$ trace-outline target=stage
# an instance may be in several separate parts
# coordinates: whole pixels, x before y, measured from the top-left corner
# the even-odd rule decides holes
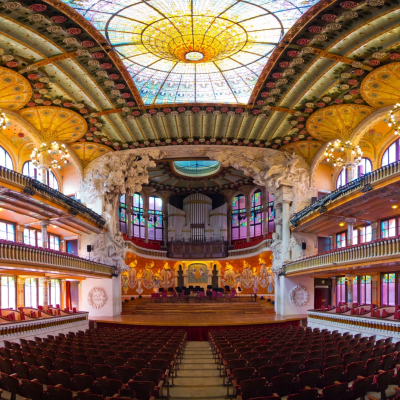
[[[283,316],[275,314],[272,307],[262,303],[249,301],[245,302],[221,303],[152,303],[148,301],[144,301],[135,303],[129,313],[127,305],[123,308],[126,315],[112,317],[102,317],[90,318],[91,327],[104,327],[109,326],[128,327],[132,329],[159,329],[167,327],[173,329],[186,329],[188,333],[188,340],[207,340],[209,329],[245,329],[249,330],[259,328],[267,329],[269,327],[291,325],[299,326],[301,321],[307,319],[307,315],[303,314]]]

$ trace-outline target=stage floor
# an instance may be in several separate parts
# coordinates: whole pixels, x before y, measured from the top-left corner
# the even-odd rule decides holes
[[[203,313],[199,315],[186,314],[163,315],[124,315],[113,317],[91,317],[89,321],[108,323],[130,325],[155,326],[180,326],[184,327],[195,326],[229,326],[252,325],[279,323],[291,321],[296,321],[307,318],[307,314],[302,314],[283,316],[272,313],[260,314],[233,314],[228,315],[218,314],[211,314]]]

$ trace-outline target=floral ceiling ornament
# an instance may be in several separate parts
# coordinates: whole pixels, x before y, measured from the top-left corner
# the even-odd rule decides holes
[[[397,103],[392,109],[389,114],[390,121],[388,124],[389,127],[393,127],[395,136],[396,135],[400,135],[400,120],[395,118],[397,117],[395,116],[399,116],[400,108],[400,103]]]

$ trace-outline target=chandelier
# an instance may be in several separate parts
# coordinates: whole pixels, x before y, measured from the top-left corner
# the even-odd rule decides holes
[[[396,103],[390,112],[389,115],[390,122],[388,124],[389,127],[393,127],[391,126],[394,125],[394,134],[396,135],[400,135],[400,122],[395,120],[395,114],[399,112],[400,110],[400,103]]]
[[[60,144],[56,142],[50,144],[42,143],[39,149],[35,148],[34,149],[31,154],[31,159],[34,167],[39,168],[47,168],[60,169],[62,164],[67,164],[69,159],[70,155],[64,144]],[[49,163],[45,161],[45,157],[46,153],[48,155],[57,156],[59,160],[54,159]]]
[[[354,158],[354,162],[357,166],[361,162],[363,153],[361,149],[358,145],[354,146],[350,141],[343,142],[341,139],[337,139],[334,141],[329,143],[324,153],[327,162],[332,163],[334,167],[339,166],[337,167],[345,166],[346,160],[334,153],[342,153],[346,150],[350,150],[352,155]]]
[[[6,129],[7,125],[8,119],[5,114],[4,112],[0,114],[0,126],[2,129]]]

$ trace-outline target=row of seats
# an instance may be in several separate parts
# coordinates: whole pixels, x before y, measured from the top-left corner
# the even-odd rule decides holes
[[[77,396],[81,400],[102,400],[109,397],[121,397],[142,400],[161,397],[165,387],[169,397],[169,389],[173,384],[173,379],[177,372],[186,342],[186,331],[158,330],[154,329],[139,330],[102,328],[53,336],[49,335],[45,338],[35,337],[35,340],[20,339],[20,343],[4,342],[5,346],[0,349],[0,388],[11,393],[11,400],[16,400],[17,395],[36,400],[71,400]]]
[[[307,328],[286,327],[255,331],[250,334],[247,330],[231,332],[227,331],[210,331],[210,343],[216,362],[219,366],[221,375],[227,388],[228,397],[230,386],[239,400],[248,400],[261,397],[275,399],[287,396],[291,400],[312,400],[317,398],[326,400],[357,399],[368,395],[384,399],[390,394],[394,395],[398,387],[400,376],[395,372],[400,366],[400,341],[392,345],[392,338],[377,340],[375,336],[363,337],[359,334],[354,336],[348,333],[330,332],[323,330]]]

